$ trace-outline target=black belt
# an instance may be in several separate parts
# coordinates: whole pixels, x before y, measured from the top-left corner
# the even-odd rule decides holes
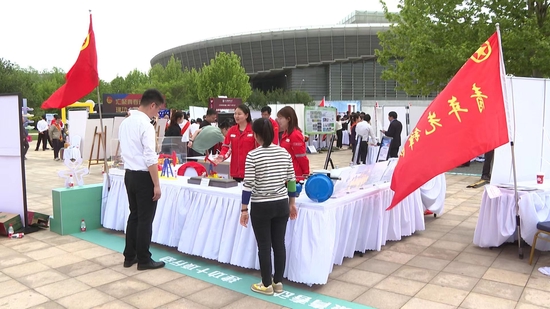
[[[149,171],[145,171],[135,170],[126,169],[125,171],[127,172],[136,173],[149,173]]]

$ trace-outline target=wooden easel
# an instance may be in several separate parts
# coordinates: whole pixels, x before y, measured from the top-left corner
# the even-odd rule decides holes
[[[95,165],[104,164],[107,155],[106,152],[106,136],[107,128],[105,125],[103,132],[98,132],[98,127],[96,126],[94,131],[94,135],[91,148],[88,167],[89,169],[91,165]],[[95,144],[96,142],[96,138],[97,136],[98,143],[96,156],[95,161],[97,162],[93,163],[92,164],[93,157],[92,159]],[[102,159],[99,158],[100,154],[100,150],[103,145],[104,154],[104,158]]]

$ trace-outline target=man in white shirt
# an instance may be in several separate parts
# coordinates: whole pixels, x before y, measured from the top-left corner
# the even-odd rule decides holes
[[[356,131],[357,139],[359,147],[359,152],[356,151],[356,155],[354,163],[359,164],[366,164],[367,158],[368,147],[369,143],[372,144],[377,144],[377,139],[373,130],[370,124],[371,117],[369,114],[365,114],[360,122],[356,126]]]
[[[157,116],[160,109],[165,107],[164,99],[159,91],[155,89],[149,89],[144,92],[138,110],[134,110],[120,125],[119,132],[120,149],[126,171],[124,180],[128,197],[130,212],[128,219],[126,233],[126,245],[123,253],[125,258],[123,266],[127,268],[137,263],[137,270],[154,269],[164,267],[165,262],[156,262],[151,259],[150,247],[152,232],[152,223],[156,212],[157,202],[161,196],[158,172],[158,155],[155,150],[156,140],[155,129],[151,122],[151,118]]]
[[[37,129],[39,133],[38,135],[36,149],[35,147],[35,151],[38,151],[40,147],[42,141],[42,145],[43,151],[47,150],[48,138],[48,124],[46,120],[46,115],[42,115],[42,119],[37,123]]]
[[[191,124],[189,129],[190,133],[190,136],[193,136],[198,129],[200,128],[200,124],[202,121],[202,119],[201,118],[197,118],[196,121],[191,120],[192,124]]]

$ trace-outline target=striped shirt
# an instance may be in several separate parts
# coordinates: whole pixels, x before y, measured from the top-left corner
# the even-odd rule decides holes
[[[251,192],[251,202],[263,202],[279,200],[288,198],[288,191],[286,185],[287,181],[295,180],[295,174],[291,157],[285,149],[277,145],[272,144],[268,147],[259,147],[249,152],[246,158],[245,167],[245,172],[243,184],[243,190]]]

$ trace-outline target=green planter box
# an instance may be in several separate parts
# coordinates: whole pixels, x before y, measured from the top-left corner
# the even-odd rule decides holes
[[[87,230],[97,229],[101,227],[101,213],[102,191],[102,184],[91,184],[78,187],[68,188],[58,188],[52,190],[53,210],[53,217],[50,221],[50,230],[61,235],[66,235],[80,232],[80,224],[82,219],[85,219]]]

